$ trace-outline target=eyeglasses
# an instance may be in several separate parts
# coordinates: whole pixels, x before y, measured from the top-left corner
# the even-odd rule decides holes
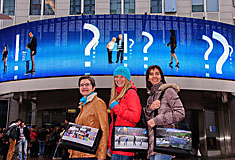
[[[85,84],[80,84],[80,87],[87,87],[92,84],[90,83],[83,83]]]

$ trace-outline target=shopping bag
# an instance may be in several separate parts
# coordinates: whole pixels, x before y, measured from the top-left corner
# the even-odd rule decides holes
[[[99,144],[102,134],[101,129],[94,128],[87,126],[77,124],[73,123],[69,123],[69,124],[66,130],[63,135],[61,145],[65,148],[79,151],[88,153],[95,154]]]
[[[114,151],[147,151],[148,149],[148,136],[146,128],[130,127],[118,126],[114,126],[113,132],[112,134],[111,149]]]
[[[191,153],[192,147],[192,135],[191,131],[182,130],[178,129],[170,128],[155,128],[154,133],[154,151],[165,154],[172,155],[183,155],[187,156],[188,155],[192,155],[192,151]]]

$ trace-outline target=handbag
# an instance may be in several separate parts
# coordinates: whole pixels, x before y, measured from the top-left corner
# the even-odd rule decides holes
[[[184,130],[171,128],[165,128],[155,127],[154,130],[154,151],[160,153],[171,155],[183,155],[188,156],[192,155],[192,133],[193,132]],[[163,96],[165,91],[162,91],[160,96],[159,96],[158,100],[161,100]],[[158,113],[158,112],[156,109],[155,113],[155,117]]]
[[[147,128],[134,127],[122,126],[114,126],[116,120],[116,116],[113,112],[113,127],[111,141],[111,149],[114,151],[134,151],[132,152],[139,151],[145,151],[145,153],[148,149],[148,135]],[[143,118],[144,124],[146,122],[144,114],[142,109],[141,116]]]
[[[99,144],[100,138],[101,140],[102,133],[101,129],[94,128],[87,126],[77,124],[73,123],[69,123],[67,128],[62,137],[62,141],[61,144],[64,148],[75,150],[92,154],[95,154]]]
[[[155,128],[154,135],[154,151],[161,153],[172,155],[191,155],[192,145],[192,135],[191,131],[187,131],[178,129],[170,128]]]

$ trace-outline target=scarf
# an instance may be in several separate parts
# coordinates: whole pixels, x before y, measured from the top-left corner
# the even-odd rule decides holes
[[[83,104],[83,108],[84,106],[87,102],[87,98],[94,93],[96,92],[91,92],[88,96],[84,97],[84,95],[80,100],[80,102],[84,103]]]
[[[161,85],[164,83],[162,82],[160,82],[157,84],[152,85],[151,89],[149,89],[151,90],[147,89],[147,93],[150,95],[152,95],[156,93]]]

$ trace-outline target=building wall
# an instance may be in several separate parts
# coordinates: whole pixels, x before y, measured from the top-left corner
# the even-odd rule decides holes
[[[233,1],[229,0],[219,0],[219,12],[192,12],[192,7],[191,0],[177,0],[176,3],[177,12],[175,13],[164,13],[164,3],[165,1],[163,0],[163,13],[159,13],[162,15],[167,15],[187,17],[202,18],[206,17],[205,18],[205,19],[217,21],[225,23],[234,24],[233,19],[234,19],[235,11]],[[55,15],[45,16],[44,15],[38,16],[29,16],[30,4],[30,0],[19,0],[21,1],[16,0],[15,11],[15,16],[12,16],[12,20],[0,20],[0,28],[2,28],[13,25],[26,22],[27,20],[31,21],[32,20],[37,20],[58,17],[68,16],[70,11],[70,0],[56,0],[55,9]],[[135,0],[135,13],[138,14],[142,14],[146,13],[150,14],[150,0]],[[95,8],[95,13],[98,14],[110,14],[110,1],[108,0],[98,0],[100,1],[96,1]],[[204,0],[204,5],[206,4],[206,0]],[[2,7],[1,10],[3,10]]]

